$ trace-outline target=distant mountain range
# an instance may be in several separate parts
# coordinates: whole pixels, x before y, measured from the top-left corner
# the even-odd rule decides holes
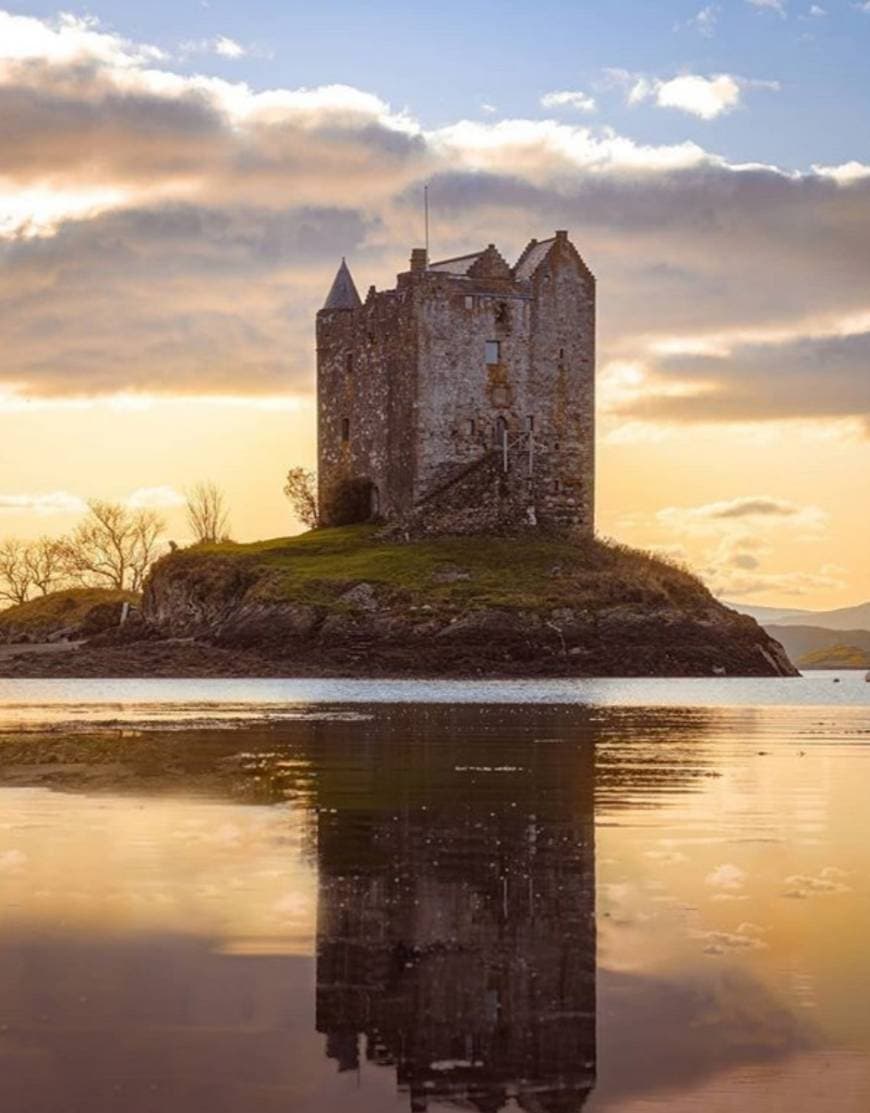
[[[766,628],[771,625],[782,626],[808,626],[838,631],[870,630],[870,600],[868,602],[854,606],[825,611],[818,611],[751,606],[730,602],[725,603],[740,613],[750,615]]]
[[[771,636],[782,644],[793,663],[799,668],[866,668],[870,659],[870,601],[860,605],[826,611],[815,611],[754,606],[732,603],[725,604],[740,612],[755,618]]]

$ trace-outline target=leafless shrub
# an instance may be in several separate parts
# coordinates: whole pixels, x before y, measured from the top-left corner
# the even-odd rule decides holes
[[[186,491],[186,514],[189,527],[197,543],[213,543],[228,539],[229,523],[228,510],[224,493],[213,481],[204,481],[195,485],[190,491]]]
[[[29,572],[32,585],[36,592],[44,596],[63,587],[66,581],[63,540],[44,536],[25,545],[24,558]]]
[[[16,539],[8,539],[0,543],[0,598],[14,605],[26,602],[33,588],[32,574],[26,558],[27,548],[25,543]]]
[[[68,577],[77,584],[141,591],[146,574],[157,555],[158,538],[165,527],[163,519],[154,511],[149,509],[133,510],[121,504],[92,499],[88,504],[88,515],[73,532],[61,542],[63,564]]]
[[[300,467],[295,467],[288,471],[283,493],[290,501],[295,514],[303,524],[312,529],[318,525],[319,518],[316,489],[316,478],[313,472]]]

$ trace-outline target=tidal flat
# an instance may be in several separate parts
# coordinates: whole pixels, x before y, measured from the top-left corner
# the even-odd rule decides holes
[[[870,788],[870,687],[859,674],[825,674],[799,679],[473,682],[8,680],[0,682],[0,1107],[32,1113],[193,1113],[251,1113],[407,1110],[715,1111],[870,1109],[870,954],[866,799]]]

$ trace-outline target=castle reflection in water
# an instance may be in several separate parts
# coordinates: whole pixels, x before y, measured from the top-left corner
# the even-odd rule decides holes
[[[317,820],[319,891],[317,946],[317,1029],[326,1036],[326,1051],[341,1071],[358,1070],[361,1059],[393,1068],[414,1112],[444,1102],[482,1110],[573,1111],[581,1109],[594,1085],[596,1065],[595,976],[594,746],[573,746],[567,763],[564,742],[503,747],[497,738],[479,737],[469,744],[466,708],[461,739],[445,730],[449,711],[434,712],[428,729],[402,720],[393,721],[391,761],[358,750],[337,776],[319,786]]]

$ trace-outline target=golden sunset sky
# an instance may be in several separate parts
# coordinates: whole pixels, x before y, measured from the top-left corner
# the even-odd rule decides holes
[[[847,124],[855,105],[820,101],[813,84],[833,53],[799,64],[808,29],[850,18],[866,37],[870,16],[854,10],[802,16],[787,4],[746,2],[697,22],[705,9],[662,21],[659,37],[621,48],[619,3],[596,15],[597,58],[581,49],[583,12],[575,13],[565,41],[541,46],[536,57],[505,41],[502,62],[518,66],[512,85],[475,60],[476,21],[453,43],[455,72],[417,45],[418,88],[401,85],[402,26],[380,39],[383,67],[374,66],[362,31],[329,23],[297,25],[259,20],[272,34],[250,38],[223,8],[175,17],[162,3],[148,18],[109,4],[99,18],[37,9],[0,12],[0,537],[61,533],[75,523],[88,497],[112,498],[163,509],[173,539],[186,541],[181,492],[199,479],[212,478],[228,492],[234,538],[246,541],[298,531],[280,489],[288,466],[315,464],[313,318],[344,255],[360,289],[389,287],[422,237],[421,188],[430,183],[433,256],[446,257],[495,242],[511,262],[528,240],[567,227],[599,283],[598,531],[688,561],[721,597],[747,603],[828,608],[870,599],[870,166],[866,140]],[[737,45],[771,36],[764,64]],[[841,25],[829,53],[857,33]],[[843,119],[836,144],[827,135]]]

